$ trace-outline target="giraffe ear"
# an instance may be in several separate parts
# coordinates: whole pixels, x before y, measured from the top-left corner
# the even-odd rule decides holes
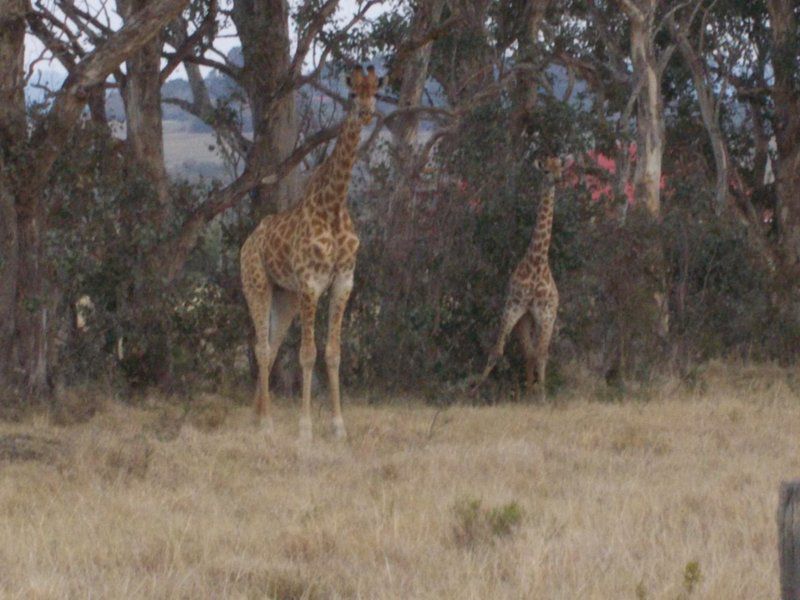
[[[540,170],[541,170],[541,163],[539,159],[537,158],[532,161],[532,163],[535,169]]]

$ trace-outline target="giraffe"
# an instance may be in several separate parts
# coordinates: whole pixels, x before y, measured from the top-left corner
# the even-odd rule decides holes
[[[558,291],[550,269],[548,255],[551,237],[555,191],[556,182],[560,180],[563,166],[559,157],[548,157],[542,166],[545,176],[545,187],[538,211],[537,220],[532,238],[524,256],[512,273],[508,286],[498,339],[489,354],[486,367],[473,388],[473,393],[484,382],[502,355],[509,334],[515,330],[520,340],[525,360],[526,383],[529,393],[538,381],[541,400],[545,399],[546,368],[549,348],[559,301]]]
[[[384,79],[377,77],[372,65],[366,72],[359,66],[346,78],[352,102],[333,151],[308,179],[301,200],[293,208],[264,218],[243,244],[240,255],[241,275],[244,294],[256,333],[255,351],[259,373],[254,405],[257,421],[263,425],[268,435],[273,435],[269,378],[278,350],[291,324],[299,312],[301,324],[301,343],[299,359],[302,370],[302,410],[300,420],[300,441],[309,443],[312,438],[311,409],[312,372],[316,357],[315,334],[315,316],[320,296],[330,287],[329,325],[325,354],[335,437],[342,439],[347,437],[341,410],[339,373],[342,320],[353,285],[353,277],[359,241],[348,211],[346,199],[362,127],[370,123],[375,109],[375,96]]]

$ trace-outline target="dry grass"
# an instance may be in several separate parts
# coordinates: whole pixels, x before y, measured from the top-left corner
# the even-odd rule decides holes
[[[338,445],[316,418],[317,437],[312,448],[302,451],[296,446],[297,411],[287,406],[278,409],[276,442],[270,443],[252,427],[247,409],[226,409],[223,399],[202,399],[198,415],[160,406],[137,410],[109,402],[88,422],[57,426],[44,417],[0,425],[0,449],[23,445],[0,453],[0,593],[10,598],[102,597],[107,598],[526,598],[551,599],[684,598],[757,599],[778,597],[774,516],[779,480],[800,474],[800,402],[785,371],[717,369],[693,392],[668,387],[655,401],[606,404],[573,398],[560,408],[514,405],[485,408],[453,407],[439,414],[431,432],[434,408],[399,402],[378,408],[350,403],[347,409],[350,442]]]

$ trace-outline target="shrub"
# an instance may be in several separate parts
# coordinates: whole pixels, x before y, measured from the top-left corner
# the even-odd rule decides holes
[[[473,498],[464,498],[457,501],[453,507],[455,522],[453,528],[454,539],[458,545],[470,548],[483,543],[491,543],[497,538],[507,537],[512,534],[522,521],[523,513],[521,508],[516,502],[512,502],[488,509],[483,507],[481,500]]]

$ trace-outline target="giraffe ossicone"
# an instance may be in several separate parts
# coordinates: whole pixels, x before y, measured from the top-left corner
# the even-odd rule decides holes
[[[279,348],[296,316],[300,315],[302,333],[299,357],[303,375],[300,439],[306,443],[312,436],[310,400],[313,367],[316,357],[314,330],[317,305],[321,295],[330,288],[329,326],[325,355],[333,417],[334,434],[340,438],[347,437],[341,408],[339,375],[342,321],[351,290],[359,242],[347,206],[347,194],[362,128],[371,122],[375,109],[375,97],[382,81],[371,66],[366,72],[359,66],[347,78],[353,102],[344,120],[334,150],[310,177],[300,200],[293,208],[264,218],[243,244],[240,255],[242,286],[256,333],[255,355],[258,363],[259,377],[254,403],[257,419],[271,427],[269,377]]]

